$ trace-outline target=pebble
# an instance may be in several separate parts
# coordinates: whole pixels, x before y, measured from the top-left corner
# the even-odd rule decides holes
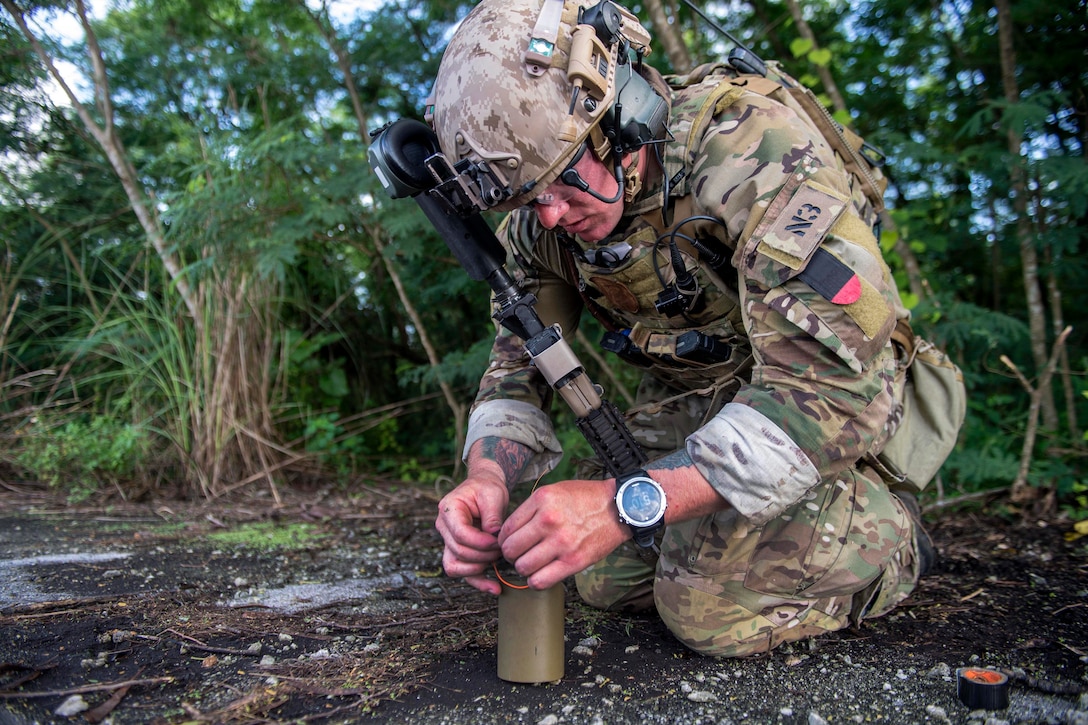
[[[73,717],[88,710],[89,706],[84,700],[80,694],[70,696],[66,699],[54,710],[54,714],[60,717],[68,718]]]
[[[549,714],[537,722],[537,725],[557,725],[559,721],[559,717],[553,714]]]
[[[926,712],[929,717],[938,722],[946,723],[950,722],[946,711],[943,707],[932,705],[927,705],[925,709]]]
[[[719,698],[713,693],[708,691],[696,690],[691,692],[687,695],[687,699],[694,702],[704,703],[715,702]]]
[[[951,677],[952,671],[951,667],[946,663],[940,662],[928,671],[926,676],[930,678],[938,678],[947,679]]]

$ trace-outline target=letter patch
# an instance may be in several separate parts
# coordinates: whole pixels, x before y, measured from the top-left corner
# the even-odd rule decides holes
[[[813,252],[820,244],[846,207],[846,202],[832,192],[810,181],[802,184],[783,207],[759,242],[758,251],[793,270],[801,269]]]

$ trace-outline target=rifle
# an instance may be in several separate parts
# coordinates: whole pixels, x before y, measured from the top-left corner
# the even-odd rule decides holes
[[[603,389],[592,382],[557,325],[545,326],[535,309],[536,296],[521,289],[505,268],[505,250],[479,212],[478,196],[500,193],[489,181],[486,167],[473,169],[468,184],[464,170],[456,170],[442,153],[432,128],[413,119],[398,119],[371,133],[368,161],[391,199],[413,198],[472,280],[489,282],[498,308],[493,317],[506,329],[521,338],[534,365],[575,414],[577,426],[612,476],[617,477],[640,470],[648,459],[626,425],[619,408],[602,397]]]

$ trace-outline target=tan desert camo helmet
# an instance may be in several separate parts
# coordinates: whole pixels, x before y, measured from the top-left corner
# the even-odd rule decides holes
[[[589,140],[601,159],[606,157],[608,146],[598,124],[614,101],[616,90],[616,59],[620,44],[604,45],[589,25],[578,25],[582,3],[575,0],[484,0],[464,19],[445,51],[434,85],[430,118],[444,155],[454,164],[464,159],[484,164],[503,181],[510,195],[489,208],[506,212],[529,202],[559,175],[584,141]],[[648,50],[650,35],[627,10],[610,3],[623,25],[620,33],[633,48]]]

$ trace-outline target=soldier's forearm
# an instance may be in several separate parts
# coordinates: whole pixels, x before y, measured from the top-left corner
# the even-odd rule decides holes
[[[519,480],[522,473],[534,454],[528,446],[509,440],[493,436],[489,436],[480,439],[474,443],[470,449],[467,458],[469,476],[483,469],[497,469],[501,474],[506,485],[509,489]]]

